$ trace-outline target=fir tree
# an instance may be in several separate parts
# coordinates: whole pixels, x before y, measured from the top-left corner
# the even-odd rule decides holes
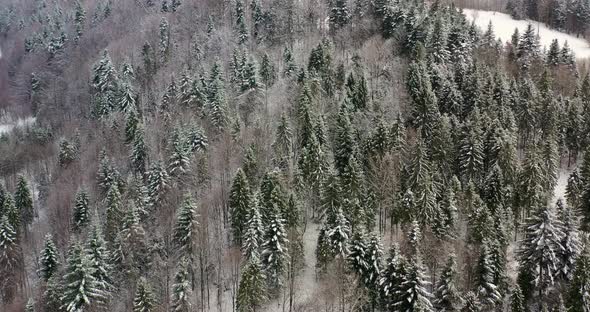
[[[19,176],[14,196],[14,200],[16,208],[20,213],[22,220],[22,224],[26,226],[30,225],[33,221],[34,215],[33,199],[28,183],[23,175]]]
[[[251,196],[249,184],[245,174],[241,169],[238,169],[230,191],[229,206],[234,240],[238,245],[242,245],[242,237],[246,230],[246,221],[251,209]]]
[[[0,277],[2,278],[2,282],[0,285],[0,289],[4,302],[10,302],[15,296],[18,283],[16,271],[20,269],[19,267],[22,260],[20,253],[21,253],[18,241],[17,233],[7,216],[3,216],[0,222]]]
[[[242,312],[250,312],[257,311],[267,298],[266,292],[265,277],[260,261],[257,255],[253,255],[252,257],[248,258],[247,262],[241,273],[241,276],[236,301],[237,311]]]
[[[453,253],[449,258],[449,259],[441,274],[441,276],[435,288],[434,301],[434,306],[441,311],[449,311],[447,312],[458,311],[462,303],[462,299],[459,291],[457,287],[458,277],[456,258]]]
[[[284,228],[284,221],[279,214],[275,214],[270,219],[263,238],[264,240],[262,247],[262,263],[267,276],[269,287],[272,289],[276,289],[282,286],[283,280],[290,260],[287,246],[288,242],[287,238],[287,234]]]
[[[491,308],[497,305],[501,298],[501,296],[498,290],[498,286],[495,284],[494,275],[495,268],[494,267],[491,248],[489,240],[484,240],[480,251],[480,255],[478,263],[477,274],[478,295],[482,303],[487,307]]]
[[[83,35],[86,18],[86,12],[79,1],[76,1],[75,6],[75,10],[74,19],[76,35],[74,39],[74,42],[78,42],[81,36]]]
[[[177,175],[185,173],[189,169],[190,163],[190,150],[184,130],[180,128],[176,128],[173,135],[173,139],[171,145],[171,155],[169,159],[168,169],[169,175]]]
[[[330,9],[329,19],[330,23],[335,30],[342,28],[350,21],[351,17],[347,3],[347,1],[343,0],[335,0],[332,5]]]
[[[3,212],[4,216],[5,216],[12,227],[13,230],[18,234],[20,228],[21,222],[21,217],[14,203],[13,196],[9,193],[7,193],[5,199],[4,198]]]
[[[72,227],[75,232],[78,232],[89,224],[90,220],[89,211],[89,198],[88,194],[85,189],[80,189],[76,194],[74,204],[74,210],[72,214]]]
[[[79,243],[74,243],[68,253],[68,263],[66,273],[64,277],[64,286],[63,295],[61,296],[62,306],[61,308],[68,312],[82,312],[94,306],[98,306],[105,302],[108,298],[108,294],[100,287],[99,283],[94,275],[95,271],[89,258],[84,252]]]
[[[265,53],[262,58],[262,61],[260,67],[259,74],[266,88],[267,88],[271,87],[274,83],[276,78],[275,67],[273,63],[271,61],[269,56]]]
[[[130,157],[131,164],[133,169],[136,173],[141,174],[145,173],[146,169],[146,164],[148,156],[148,151],[147,146],[144,139],[145,131],[143,125],[138,125],[134,135],[132,147]]]
[[[253,205],[249,212],[246,231],[243,237],[242,250],[244,255],[247,260],[255,256],[258,256],[260,247],[263,243],[264,229],[262,222],[260,213],[258,207],[253,202]]]
[[[181,261],[177,272],[174,277],[174,282],[172,286],[172,311],[177,312],[187,312],[191,311],[191,304],[190,299],[191,291],[189,278],[188,265],[185,261]]]
[[[123,215],[122,208],[122,203],[121,194],[117,185],[116,184],[111,186],[106,196],[106,217],[105,230],[107,239],[109,242],[113,242],[120,229]]]
[[[294,59],[292,52],[290,48],[286,46],[283,52],[283,64],[284,62],[283,74],[284,76],[289,77],[295,73],[296,69],[296,67]]]
[[[385,266],[380,276],[379,281],[380,297],[383,304],[386,308],[393,311],[397,309],[396,305],[397,297],[397,290],[401,283],[404,276],[406,276],[407,266],[407,262],[401,253],[398,245],[394,243],[390,249],[388,258]]]
[[[45,237],[44,247],[41,253],[40,258],[40,273],[43,279],[47,281],[56,273],[59,264],[58,255],[58,251],[53,239],[52,235],[48,234]]]
[[[552,208],[548,207],[538,209],[534,216],[528,219],[525,229],[525,235],[520,244],[518,255],[520,264],[522,269],[528,271],[534,278],[534,282],[539,290],[540,301],[543,302],[544,298],[543,295],[549,286],[554,285],[554,281],[559,269],[559,260],[558,256],[563,247],[560,242],[563,237],[560,223],[559,223]]]
[[[111,281],[111,265],[108,263],[110,254],[106,247],[106,243],[99,227],[95,226],[89,234],[86,245],[86,253],[88,257],[89,264],[92,270],[92,275],[95,279],[95,285],[99,290],[108,295],[113,288]]]
[[[520,289],[521,288],[517,285],[516,285],[513,291],[511,296],[510,311],[513,312],[525,312],[525,304],[522,292]]]
[[[186,195],[182,204],[178,211],[176,225],[174,231],[174,240],[183,256],[192,261],[194,254],[194,249],[196,245],[198,230],[198,216],[195,205],[191,196],[190,195]]]
[[[412,102],[412,123],[416,128],[420,128],[424,138],[430,137],[432,133],[434,126],[440,117],[440,113],[437,106],[437,100],[432,88],[429,76],[422,62],[413,62],[410,64],[407,82],[407,86]]]
[[[590,310],[590,255],[587,242],[576,262],[576,267],[573,273],[573,277],[570,283],[566,299],[569,309],[568,311],[577,312],[584,312]]]
[[[433,312],[434,309],[430,300],[433,296],[428,289],[430,283],[428,281],[429,277],[425,275],[419,255],[409,264],[406,275],[401,277],[401,281],[396,291],[396,301],[394,305],[398,311],[412,311]]]
[[[570,206],[564,206],[560,199],[558,200],[557,209],[557,215],[563,234],[563,236],[560,242],[563,248],[558,250],[558,256],[560,260],[559,265],[560,276],[567,281],[571,281],[572,274],[575,267],[575,261],[581,251],[582,246],[578,231],[579,227],[579,222],[578,217],[576,214],[576,210]]]
[[[133,301],[133,312],[154,312],[156,308],[156,300],[154,295],[149,284],[148,283],[145,278],[141,278],[137,284],[135,295]]]
[[[110,57],[106,49],[103,53],[102,58],[94,65],[93,70],[92,85],[96,93],[95,104],[96,106],[95,111],[98,117],[103,117],[109,114],[114,110],[116,101],[116,92],[118,88],[118,79],[117,74]]]
[[[170,53],[170,28],[167,19],[163,16],[159,25],[159,52],[160,60],[163,64],[168,60]]]
[[[78,151],[75,146],[74,144],[73,144],[64,138],[60,143],[59,148],[58,161],[60,165],[61,166],[65,168],[66,167],[78,158]]]
[[[168,173],[161,163],[162,162],[156,162],[151,168],[147,174],[148,194],[148,198],[149,206],[153,207],[159,204],[161,199],[168,187],[169,181],[169,177]]]

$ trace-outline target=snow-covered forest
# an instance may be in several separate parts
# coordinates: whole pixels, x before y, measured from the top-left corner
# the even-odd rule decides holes
[[[191,312],[195,311],[282,312],[450,312],[525,311],[590,312],[590,77],[587,66],[590,49],[585,37],[590,21],[590,0],[503,1],[337,0],[0,0],[0,312]]]

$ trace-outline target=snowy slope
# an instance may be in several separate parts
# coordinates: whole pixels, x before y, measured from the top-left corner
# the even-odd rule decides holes
[[[575,52],[577,58],[586,58],[590,57],[590,44],[586,40],[548,28],[545,24],[528,20],[515,20],[509,15],[492,11],[485,11],[469,9],[463,9],[464,13],[469,21],[475,21],[475,24],[484,31],[486,30],[490,21],[492,22],[496,36],[504,42],[509,41],[516,27],[522,35],[529,23],[538,29],[541,45],[548,48],[552,40],[558,39],[561,47],[566,40],[570,47]]]

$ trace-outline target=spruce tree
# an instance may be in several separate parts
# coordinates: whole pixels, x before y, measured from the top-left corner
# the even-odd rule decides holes
[[[152,207],[159,205],[164,193],[168,189],[169,183],[169,177],[168,173],[164,167],[161,162],[156,162],[147,173],[147,177],[148,197],[149,206]]]
[[[94,226],[90,233],[85,246],[85,252],[88,256],[89,264],[92,270],[92,275],[95,279],[95,285],[97,289],[108,295],[113,288],[111,274],[111,266],[109,262],[108,263],[110,254],[106,247],[106,243],[99,227]]]
[[[400,252],[399,247],[395,242],[389,250],[389,255],[384,268],[380,276],[379,281],[380,297],[383,305],[389,310],[393,311],[397,309],[396,302],[398,297],[397,290],[407,272],[407,261]]]
[[[262,253],[262,264],[267,275],[268,283],[270,289],[278,289],[283,285],[284,273],[285,275],[290,260],[287,246],[288,242],[287,238],[287,234],[284,227],[284,221],[277,212],[270,219],[263,238]]]
[[[194,250],[196,245],[198,232],[198,215],[196,210],[197,208],[193,201],[192,197],[190,195],[186,195],[177,213],[176,224],[174,231],[174,241],[177,245],[182,256],[185,256],[188,260],[192,261],[194,256]]]
[[[140,278],[137,284],[136,289],[135,295],[133,301],[133,312],[154,312],[156,308],[156,301],[155,296],[152,291],[150,286],[145,278]]]
[[[174,131],[170,149],[171,153],[168,163],[168,171],[170,175],[175,175],[177,176],[186,172],[189,170],[190,162],[190,147],[187,140],[185,131],[181,128],[176,128]]]
[[[72,214],[72,227],[75,232],[79,232],[80,231],[89,224],[90,220],[89,209],[89,198],[88,194],[86,190],[82,188],[78,190],[75,197],[74,206],[74,210]]]
[[[8,219],[8,221],[12,227],[13,230],[16,231],[17,235],[20,230],[21,220],[21,216],[14,203],[13,196],[9,193],[7,193],[4,200],[3,211],[4,216]]]
[[[454,254],[452,254],[442,272],[439,280],[435,288],[434,299],[433,303],[436,308],[442,311],[449,311],[447,312],[458,311],[462,303],[462,299],[459,291],[457,287],[458,280],[458,276],[456,258]]]
[[[14,200],[16,209],[20,212],[22,220],[22,224],[26,226],[30,225],[33,221],[34,215],[33,199],[28,183],[23,175],[19,176],[14,196]]]
[[[191,311],[191,305],[190,298],[191,292],[188,267],[188,263],[182,260],[174,277],[174,282],[172,286],[172,303],[172,310],[175,312],[187,312]]]
[[[558,250],[558,256],[560,260],[559,265],[560,277],[567,281],[571,280],[573,271],[575,267],[575,262],[581,251],[582,243],[579,234],[579,219],[576,213],[576,210],[570,206],[564,206],[562,202],[558,199],[557,212],[557,217],[560,223],[563,236],[560,242],[563,248]]]
[[[347,1],[343,0],[334,0],[331,6],[329,16],[329,20],[332,27],[336,30],[344,27],[350,21],[351,17],[347,3]]]
[[[437,100],[431,86],[430,78],[423,62],[419,61],[420,62],[412,62],[410,65],[406,84],[412,103],[411,114],[412,118],[411,122],[416,128],[420,128],[423,137],[426,138],[430,137],[436,123],[440,117],[440,113],[437,106]]]
[[[18,282],[18,277],[16,273],[20,266],[22,259],[16,230],[15,230],[7,216],[3,216],[0,222],[0,276],[2,280],[0,287],[1,294],[4,302],[10,302],[16,294]]]
[[[522,292],[519,286],[515,284],[515,287],[513,291],[511,296],[510,311],[513,312],[524,312],[526,311],[525,306],[525,304]]]
[[[40,258],[40,273],[42,278],[47,282],[56,272],[59,264],[58,255],[58,251],[51,234],[46,234],[44,243],[44,247],[41,253]]]
[[[494,278],[494,273],[495,269],[492,257],[491,242],[487,239],[483,242],[480,253],[477,270],[477,289],[478,295],[482,304],[491,309],[497,305],[501,299],[501,295],[498,290],[498,285],[496,285]]]
[[[520,243],[518,255],[521,271],[526,271],[534,277],[534,282],[539,292],[539,298],[541,304],[544,300],[544,294],[549,286],[554,284],[555,278],[559,272],[559,254],[563,248],[561,242],[563,235],[560,222],[556,217],[552,207],[548,206],[537,209],[532,217],[527,220],[524,237]]]
[[[109,242],[113,242],[121,227],[123,214],[122,207],[122,203],[121,194],[117,185],[113,184],[107,193],[106,198],[106,218],[105,229],[106,237]]]
[[[260,212],[256,204],[253,203],[252,207],[249,211],[246,230],[243,236],[242,249],[244,255],[246,259],[259,255],[259,250],[263,242],[264,233],[264,228],[261,217]]]
[[[136,173],[141,174],[145,173],[146,169],[146,165],[148,156],[148,149],[144,138],[145,132],[143,125],[139,124],[135,132],[132,144],[130,159],[133,169]]]
[[[229,206],[234,240],[240,246],[242,242],[242,237],[246,230],[246,222],[251,206],[251,196],[248,180],[242,169],[238,169],[230,190]]]
[[[74,243],[70,248],[68,255],[68,260],[66,272],[64,278],[64,289],[61,298],[62,305],[61,308],[68,312],[81,312],[91,308],[103,305],[108,299],[108,295],[100,286],[95,275],[95,271],[90,260],[79,243]]]
[[[261,78],[266,88],[267,88],[271,87],[274,83],[276,79],[275,67],[273,63],[271,61],[269,56],[265,53],[262,58],[261,64],[260,66],[259,75]]]
[[[265,301],[267,297],[266,293],[265,276],[260,260],[256,254],[248,258],[247,262],[242,271],[237,295],[236,304],[238,312],[250,312],[257,311]]]
[[[417,255],[409,265],[406,274],[401,277],[401,281],[396,291],[396,301],[394,305],[398,311],[410,311],[433,312],[435,311],[431,302],[432,295],[428,290],[430,282],[428,282],[429,277],[425,275],[419,255]]]
[[[588,243],[586,241],[584,248],[580,254],[576,262],[576,267],[573,273],[572,279],[569,285],[569,289],[566,300],[569,310],[567,311],[578,312],[587,312],[590,308],[590,251],[588,247]]]

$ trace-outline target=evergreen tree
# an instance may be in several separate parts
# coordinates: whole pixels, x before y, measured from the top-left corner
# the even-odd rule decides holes
[[[291,163],[292,152],[293,146],[293,133],[286,115],[282,114],[279,124],[277,127],[275,140],[273,143],[273,149],[275,153],[275,160],[280,168],[288,168]]]
[[[191,311],[191,304],[190,299],[191,291],[189,278],[188,265],[185,261],[181,261],[177,272],[174,277],[174,282],[172,286],[172,311],[177,312],[187,312]]]
[[[68,263],[66,273],[64,277],[64,286],[63,295],[61,296],[62,306],[61,308],[68,312],[82,312],[94,306],[101,306],[108,298],[108,294],[100,287],[99,283],[94,275],[95,271],[89,258],[84,252],[79,243],[74,243],[68,253]]]
[[[588,247],[588,243],[586,243],[576,262],[576,267],[573,273],[573,277],[571,283],[570,283],[566,301],[570,311],[575,312],[584,312],[590,310],[590,255],[590,251]]]
[[[480,300],[485,306],[490,308],[490,309],[498,304],[501,298],[499,291],[494,279],[494,273],[495,269],[493,263],[491,245],[490,241],[487,238],[483,243],[480,252],[477,271],[477,283],[478,287],[477,289]]]
[[[105,229],[107,240],[112,243],[119,232],[121,227],[123,214],[122,209],[122,203],[121,194],[116,184],[111,186],[106,196],[106,218]]]
[[[447,312],[458,311],[462,303],[462,299],[459,291],[457,287],[458,277],[456,258],[453,253],[449,258],[449,259],[441,274],[441,276],[435,288],[434,301],[434,306],[441,311],[449,311]]]
[[[576,214],[576,210],[570,206],[564,206],[560,199],[558,200],[557,209],[557,215],[563,234],[563,236],[560,242],[563,248],[558,250],[558,256],[560,260],[559,264],[560,266],[560,276],[567,281],[571,281],[572,274],[575,267],[575,261],[581,251],[582,246],[578,231],[579,225],[578,217]]]
[[[162,17],[159,26],[159,51],[160,61],[164,63],[168,60],[170,53],[170,45],[171,41],[170,36],[170,28],[167,19],[164,17]]]
[[[176,225],[174,231],[174,240],[180,251],[182,256],[186,256],[188,260],[192,260],[194,253],[194,249],[196,245],[198,232],[198,216],[195,205],[191,196],[190,195],[186,195],[181,206],[178,211]]]
[[[95,112],[98,117],[103,117],[109,114],[114,110],[116,101],[116,96],[118,88],[118,79],[117,74],[108,52],[105,50],[103,53],[102,58],[94,65],[93,70],[92,85],[96,94],[95,101]]]
[[[396,291],[396,301],[394,305],[398,311],[412,311],[431,312],[435,311],[430,300],[433,296],[428,289],[430,283],[428,281],[429,277],[425,275],[424,270],[419,256],[415,256],[413,262],[408,265],[407,273],[401,278],[401,282]]]
[[[82,35],[83,35],[86,18],[86,12],[79,1],[76,1],[75,6],[75,10],[74,19],[76,35],[73,42],[77,43]]]
[[[19,176],[14,196],[14,200],[16,208],[20,213],[22,220],[22,224],[26,226],[30,225],[33,221],[34,215],[33,199],[28,183],[23,175]]]
[[[161,199],[168,187],[169,181],[169,177],[168,173],[161,163],[162,162],[156,162],[147,173],[148,194],[148,198],[149,206],[153,207],[159,204]]]
[[[22,261],[20,254],[21,252],[19,246],[17,234],[15,230],[7,216],[1,218],[0,227],[0,278],[2,278],[2,283],[0,283],[0,290],[4,302],[10,302],[14,297],[16,293],[18,282],[18,277],[16,273]]]
[[[45,237],[44,247],[41,253],[40,258],[40,272],[43,279],[47,281],[56,273],[59,264],[58,255],[58,251],[53,239],[52,235],[48,234]]]
[[[440,117],[440,113],[437,106],[437,100],[432,88],[431,82],[425,66],[422,62],[413,62],[410,64],[407,82],[407,86],[412,102],[412,118],[411,122],[416,128],[420,128],[423,138],[430,138],[435,125]]]
[[[349,251],[348,248],[348,241],[350,237],[351,233],[349,222],[346,218],[342,210],[343,209],[338,208],[338,210],[334,212],[334,217],[328,218],[334,221],[329,223],[326,229],[326,238],[328,243],[330,247],[330,251],[333,256],[338,256],[342,258],[346,257]]]
[[[551,44],[547,53],[546,64],[552,66],[556,66],[560,64],[561,53],[558,40],[554,39]]]
[[[231,218],[231,223],[234,235],[234,239],[237,244],[241,245],[243,236],[246,230],[246,223],[247,217],[251,208],[251,196],[249,184],[245,174],[241,169],[238,169],[230,191],[229,206]]]
[[[96,288],[108,295],[113,288],[111,281],[111,265],[108,263],[110,254],[106,247],[106,243],[100,230],[96,225],[91,231],[87,240],[86,247],[86,253],[88,257],[89,264],[92,270],[92,275],[95,279]]]
[[[554,280],[559,270],[559,260],[558,256],[563,247],[560,242],[563,237],[561,225],[555,216],[552,206],[539,209],[532,217],[527,220],[524,237],[520,243],[518,254],[521,270],[525,270],[534,277],[534,282],[539,291],[540,302],[544,300],[543,295],[550,286],[554,284]]]
[[[262,61],[260,67],[259,74],[266,88],[267,88],[271,87],[274,83],[276,79],[275,67],[273,63],[271,61],[269,56],[265,53],[262,58]]]
[[[154,312],[156,308],[156,300],[154,295],[149,284],[148,283],[145,278],[141,278],[137,284],[135,295],[133,301],[133,312]]]
[[[473,291],[469,291],[465,296],[465,303],[462,309],[461,308],[461,312],[478,312],[482,311],[482,308],[477,296]]]
[[[250,312],[257,311],[267,298],[264,272],[261,265],[260,260],[256,254],[248,259],[246,264],[242,271],[236,301],[237,311],[242,312]]]
[[[512,293],[511,298],[511,302],[510,306],[511,308],[510,312],[525,312],[525,304],[522,292],[519,287],[520,286],[516,285],[513,292]]]
[[[380,297],[383,305],[388,309],[393,311],[393,310],[397,309],[395,305],[398,296],[396,292],[401,283],[403,278],[406,274],[407,266],[407,262],[401,253],[398,246],[395,242],[390,249],[388,259],[379,279]]]
[[[330,10],[329,19],[330,23],[335,30],[342,28],[350,21],[351,17],[347,3],[347,1],[343,0],[334,0],[331,6]]]
[[[185,173],[189,169],[190,163],[190,147],[187,139],[184,130],[180,128],[176,128],[173,134],[173,139],[171,145],[171,155],[169,161],[168,168],[168,172],[172,175],[177,175]]]
[[[258,207],[253,202],[253,207],[249,211],[249,213],[246,232],[244,233],[242,246],[242,250],[244,255],[247,260],[259,254],[259,249],[263,243],[264,229],[262,222],[260,213]]]
[[[7,193],[4,200],[3,210],[4,216],[5,216],[12,227],[12,228],[15,232],[16,230],[17,236],[19,231],[21,223],[21,217],[14,203],[13,196],[9,193]]]
[[[35,312],[35,304],[32,298],[29,298],[25,307],[25,308],[24,312]]]
[[[146,169],[146,164],[148,156],[148,151],[147,146],[144,139],[145,131],[143,125],[138,125],[134,135],[133,143],[130,158],[132,165],[133,170],[137,173],[141,174],[145,173]]]
[[[283,65],[284,63],[283,74],[284,76],[289,77],[294,74],[297,68],[296,67],[294,58],[292,52],[290,48],[286,46],[283,52]]]
[[[225,126],[227,122],[226,109],[225,87],[220,73],[220,64],[214,63],[207,87],[207,113],[209,118],[213,124],[218,130],[222,130]]]
[[[264,235],[264,241],[262,247],[262,264],[266,273],[269,287],[272,289],[276,289],[282,286],[284,275],[289,264],[289,255],[287,246],[288,242],[287,238],[287,234],[284,228],[284,221],[279,214],[271,216]]]
[[[244,10],[244,6],[243,1],[239,0],[237,1],[236,2],[236,29],[238,38],[238,42],[240,45],[245,43],[246,42],[247,42],[249,37],[247,28],[245,22]]]
[[[58,161],[60,165],[61,166],[65,168],[67,166],[78,158],[78,151],[75,146],[75,145],[65,139],[63,139],[60,143],[59,148]]]
[[[89,211],[89,198],[88,194],[85,189],[79,189],[75,196],[73,216],[72,223],[73,231],[78,232],[89,224],[90,220]]]

